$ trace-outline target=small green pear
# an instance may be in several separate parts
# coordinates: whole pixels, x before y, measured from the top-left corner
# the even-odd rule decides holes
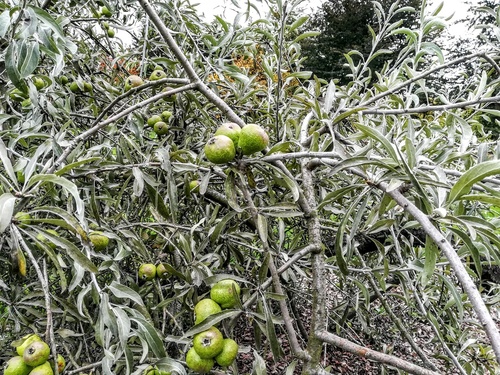
[[[42,341],[42,339],[36,334],[29,334],[18,340],[16,341],[20,344],[16,346],[16,351],[19,356],[23,356],[25,350],[32,342],[37,341]]]
[[[165,122],[161,121],[155,123],[153,128],[154,132],[158,135],[164,135],[168,133],[168,126]]]
[[[161,114],[161,119],[165,122],[167,122],[171,117],[172,116],[172,112],[170,111],[163,111]]]
[[[49,361],[44,362],[44,363],[33,368],[31,372],[28,374],[33,375],[53,375],[54,373]]]
[[[58,354],[56,363],[58,368],[58,373],[61,374],[64,370],[66,366],[66,362],[64,358],[61,354]],[[54,364],[52,360],[51,363],[52,369],[54,369]]]
[[[50,353],[50,349],[47,343],[40,341],[34,341],[29,345],[25,348],[23,355],[23,359],[26,364],[30,366],[35,367],[40,365],[44,363],[48,360]],[[50,369],[50,362],[49,367]]]
[[[224,135],[217,135],[209,139],[204,148],[205,155],[209,161],[215,164],[222,164],[230,162],[235,158],[235,149],[233,141],[228,137]]]
[[[101,9],[101,14],[108,18],[112,16],[112,12],[105,6],[104,5]]]
[[[147,125],[152,127],[158,122],[162,121],[162,118],[158,115],[154,115],[147,119]]]
[[[114,29],[109,28],[107,31],[107,34],[109,38],[114,38],[114,37],[116,33]]]
[[[4,375],[28,375],[32,369],[31,367],[26,364],[21,356],[15,356],[17,357],[13,357],[7,361],[6,366],[4,370]]]
[[[229,122],[231,123],[223,123],[216,131],[214,135],[225,135],[231,139],[236,147],[238,144],[239,137],[241,132],[241,128],[238,124]]]
[[[105,249],[109,244],[109,238],[99,231],[93,231],[95,232],[91,232],[89,236],[90,240],[94,247],[96,251],[101,251]]]
[[[147,264],[141,264],[139,268],[138,275],[139,279],[145,281],[149,281],[153,280],[156,276],[156,266],[153,264],[145,263]]]
[[[136,87],[143,85],[144,82],[143,82],[142,78],[136,75],[131,75],[126,79],[124,89],[125,91],[129,91],[131,88]]]
[[[157,69],[159,70],[154,70],[150,76],[150,81],[154,81],[165,78],[167,77],[166,73],[162,70],[161,70]]]

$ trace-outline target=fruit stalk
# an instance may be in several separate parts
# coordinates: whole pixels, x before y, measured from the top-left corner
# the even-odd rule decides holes
[[[45,259],[43,260],[44,270],[44,274],[42,271],[36,259],[16,226],[12,226],[15,236],[24,250],[30,260],[31,263],[35,270],[43,291],[45,301],[46,315],[47,322],[46,323],[46,336],[48,340],[52,355],[57,358],[56,346],[54,333],[53,326],[53,322],[51,306],[51,301],[48,283],[46,266]],[[57,367],[56,365],[55,375],[59,375]]]

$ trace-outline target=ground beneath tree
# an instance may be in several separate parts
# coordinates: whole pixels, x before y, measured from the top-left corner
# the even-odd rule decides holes
[[[344,338],[371,349],[393,355],[423,367],[423,363],[411,347],[403,338],[387,314],[371,314],[371,321],[359,323],[356,319],[340,328],[335,321],[331,320],[329,330]],[[301,374],[300,362],[296,364],[294,369],[287,370],[294,362],[287,336],[283,326],[276,325],[278,339],[283,353],[282,357],[274,359],[264,334],[261,348],[256,348],[255,344],[254,327],[251,316],[241,317],[234,331],[234,336],[243,350],[238,356],[237,363],[239,374],[254,374],[253,367],[256,353],[264,359],[267,375],[290,374]],[[435,337],[434,332],[427,322],[420,320],[418,315],[414,314],[396,297],[386,297],[396,316],[400,318],[418,346],[437,368],[439,373],[450,375],[459,374]],[[362,374],[366,375],[393,374],[401,373],[394,369],[325,344],[323,352],[322,366],[332,374]],[[307,298],[307,292],[304,288],[302,295],[295,293],[298,297],[294,300],[296,316],[301,322],[307,332],[310,319],[310,298]],[[473,318],[469,317],[463,327],[463,331],[468,333],[487,344],[484,334]],[[383,308],[379,302],[375,301],[370,306],[370,310],[375,312]],[[280,315],[277,303],[273,310],[276,315]],[[305,348],[305,342],[297,327],[297,332]],[[497,325],[500,329],[500,320],[497,315]],[[307,282],[302,285],[307,289]]]

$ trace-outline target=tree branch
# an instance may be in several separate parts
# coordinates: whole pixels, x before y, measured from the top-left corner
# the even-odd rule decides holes
[[[455,250],[438,229],[432,223],[429,218],[410,201],[398,190],[389,190],[387,183],[378,183],[374,185],[387,194],[393,199],[407,212],[417,220],[427,234],[444,253],[469,299],[475,311],[489,338],[497,360],[500,364],[500,334],[476,286],[470,277]]]
[[[474,53],[452,60],[447,63],[440,65],[425,71],[390,89],[372,97],[372,98],[364,102],[360,103],[358,107],[364,107],[369,105],[387,96],[395,93],[399,91],[412,83],[422,79],[429,75],[438,71],[446,68],[450,66],[458,64],[462,62],[471,60],[478,57],[483,57],[487,55],[484,51]]]
[[[401,359],[395,356],[379,352],[354,343],[348,340],[331,333],[324,331],[316,333],[316,337],[320,340],[336,346],[344,350],[364,358],[375,361],[398,368],[399,369],[406,371],[411,374],[422,375],[439,375],[439,373],[426,369],[414,364]]]

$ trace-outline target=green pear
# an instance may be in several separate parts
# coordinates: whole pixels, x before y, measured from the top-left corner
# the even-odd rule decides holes
[[[147,125],[152,127],[158,122],[162,121],[162,118],[158,115],[154,115],[147,119]]]
[[[217,135],[209,139],[204,148],[205,155],[209,161],[215,164],[222,164],[230,162],[235,158],[235,149],[233,141],[228,137],[224,135]]]
[[[164,135],[168,133],[168,126],[165,122],[161,121],[155,123],[153,128],[154,132],[158,135]]]
[[[156,69],[158,70],[154,70],[150,76],[150,81],[154,81],[165,78],[167,77],[166,73],[162,70]]]
[[[109,238],[99,231],[95,231],[90,233],[89,238],[95,249],[95,250],[100,251],[104,250],[109,244]]]
[[[161,113],[161,117],[164,122],[166,122],[171,118],[172,114],[172,112],[170,111],[164,111]]]
[[[58,354],[56,363],[58,368],[58,373],[61,374],[64,370],[66,366],[66,362],[64,358],[61,354]],[[52,360],[51,363],[52,369],[54,369],[54,364]]]
[[[104,5],[101,9],[101,14],[108,18],[112,16],[112,12],[105,6]]]
[[[129,91],[131,88],[140,86],[144,83],[141,77],[140,77],[136,75],[131,75],[126,79],[124,89],[125,91]]]
[[[47,343],[40,341],[34,341],[29,345],[25,348],[23,355],[23,359],[26,364],[30,366],[35,367],[40,365],[44,363],[48,360],[50,353],[50,349]],[[49,367],[50,369],[50,362]]]
[[[8,362],[7,360],[6,366],[4,370],[4,375],[28,375],[30,372],[32,368],[26,364],[21,356],[15,356],[17,357],[12,357]]]
[[[257,152],[264,150],[268,146],[269,142],[269,137],[267,133],[263,128],[256,124],[248,124],[242,128],[240,134],[238,142],[238,146],[242,151],[243,155],[250,155]]]
[[[225,135],[231,139],[236,147],[238,144],[239,137],[241,132],[241,128],[238,124],[234,123],[224,123],[216,130],[215,135]]]
[[[33,370],[28,374],[33,375],[53,375],[54,373],[52,368],[50,364],[51,363],[47,361],[42,364],[33,368]]]
[[[19,356],[23,356],[25,350],[32,342],[37,341],[42,341],[42,339],[36,334],[29,334],[12,344],[16,347],[16,351]],[[20,343],[17,346],[16,343]]]

